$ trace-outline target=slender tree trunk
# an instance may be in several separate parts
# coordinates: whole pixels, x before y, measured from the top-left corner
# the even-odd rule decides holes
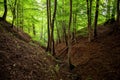
[[[18,28],[19,24],[19,4],[18,2],[17,7],[16,18],[16,25]],[[17,1],[19,2],[20,0]]]
[[[112,12],[111,19],[112,19],[116,20],[115,19],[116,8],[116,0],[114,0],[112,4],[113,4]]]
[[[40,31],[40,39],[43,39],[44,28],[44,24],[43,17],[42,15],[42,26],[41,30],[43,31]]]
[[[90,9],[89,16],[89,20],[90,22],[89,21],[90,29],[91,31],[92,23],[92,0],[90,0]]]
[[[24,29],[24,11],[23,6],[23,2],[21,0],[21,25],[23,31]]]
[[[51,29],[51,40],[52,46],[51,49],[54,56],[55,54],[54,41],[54,22],[56,17],[57,5],[57,0],[54,0],[54,11],[52,20],[51,27],[52,31]]]
[[[58,26],[57,28],[58,24],[56,20],[56,26],[58,39],[58,43],[61,43],[60,33],[59,29],[60,30]]]
[[[90,2],[87,0],[86,0],[87,6],[87,10],[88,22],[88,41],[91,42],[91,34],[92,36],[91,29],[91,17],[92,5],[92,0],[90,0]]]
[[[94,22],[94,38],[98,37],[97,36],[97,23],[98,19],[99,7],[99,0],[97,0],[96,3],[96,9]]]
[[[74,25],[75,23],[74,28],[75,26],[74,31],[74,38],[76,43],[76,34],[77,22],[77,12],[75,15],[75,20]]]
[[[74,14],[73,15],[73,26],[72,24],[73,28],[72,35],[72,40],[76,42],[76,25],[77,17],[77,13],[76,13]]]
[[[48,43],[46,51],[48,51],[52,53],[54,56],[55,54],[54,41],[54,23],[56,15],[57,5],[57,0],[54,1],[54,6],[55,4],[54,9],[52,20],[51,19],[51,0],[47,0],[47,16],[48,30]]]
[[[13,14],[12,27],[13,29],[15,19],[16,17],[16,13],[15,15],[16,10],[17,0],[15,0],[15,2],[13,8],[12,14]]]
[[[67,47],[68,45],[67,38],[66,27],[64,26],[66,26],[64,21],[62,21],[62,26],[64,38],[66,45]]]
[[[67,27],[66,29],[67,24],[66,26],[66,20],[64,19],[62,20],[62,24],[63,36],[63,42],[67,43],[66,44],[66,46],[68,46],[67,37],[68,39],[67,34],[67,29],[66,31]],[[62,10],[63,15],[65,15],[66,14],[65,9],[65,0],[62,0],[62,5],[63,3]]]
[[[119,24],[120,14],[120,0],[117,0],[117,21]]]
[[[107,3],[107,13],[106,20],[108,21],[109,20],[111,15],[110,14],[110,10],[111,0],[108,0]]]
[[[73,18],[72,21],[73,19],[72,31],[72,40],[76,39],[75,38],[75,14],[73,14]]]
[[[48,4],[49,8],[49,24],[51,29],[51,0],[47,0],[49,1],[49,6]]]
[[[48,38],[47,47],[46,51],[51,51],[50,48],[51,45],[50,44],[51,40],[50,37],[51,39],[50,34],[50,13],[49,8],[50,10],[49,5],[50,5],[49,0],[46,0],[47,10],[47,24],[48,34]]]
[[[33,34],[35,37],[36,33],[35,26],[33,22],[32,26],[33,28]]]
[[[68,33],[68,65],[70,70],[71,68],[70,69],[71,65],[71,61],[70,57],[71,49],[71,40],[70,35],[71,31],[70,30],[72,19],[72,0],[70,0],[70,13],[69,20]]]
[[[7,14],[7,9],[8,11],[7,6],[7,0],[4,0],[4,13],[2,18],[4,19],[2,20],[6,20]]]

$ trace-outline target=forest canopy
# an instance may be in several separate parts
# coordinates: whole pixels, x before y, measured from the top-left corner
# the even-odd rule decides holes
[[[47,5],[47,0],[7,0],[7,9],[8,7],[7,18],[6,18],[11,24],[14,16],[14,25],[22,29],[30,35],[31,35],[33,39],[38,41],[45,46],[46,46],[48,41],[48,37],[47,18],[47,8],[46,3]],[[76,31],[77,33],[79,30],[80,34],[78,35],[87,35],[88,30],[87,29],[88,22],[87,19],[87,0],[73,0],[72,3],[72,14],[71,29],[70,27],[71,32],[72,32]],[[54,37],[55,41],[57,41],[64,36],[65,32],[67,34],[68,33],[66,30],[68,29],[69,15],[67,14],[70,14],[69,7],[70,9],[69,0],[57,0],[57,4],[56,17],[54,23]],[[103,23],[108,20],[114,17],[115,18],[116,18],[117,12],[116,13],[117,5],[117,0],[100,0],[99,3],[98,21],[97,25]],[[91,24],[93,27],[94,23],[94,20],[96,8],[96,1],[98,0],[89,0],[92,1],[91,8],[92,9],[91,14]],[[51,20],[54,13],[54,4],[55,6],[54,0],[50,0],[50,6],[49,4],[50,10]],[[0,0],[0,16],[2,16],[4,12],[4,0]],[[90,5],[90,2],[88,2],[88,5]],[[65,28],[65,31],[64,30]]]

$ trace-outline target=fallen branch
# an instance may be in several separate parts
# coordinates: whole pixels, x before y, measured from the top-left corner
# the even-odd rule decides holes
[[[59,57],[62,56],[65,51],[68,50],[68,47],[64,48],[59,54],[61,54],[57,56]]]

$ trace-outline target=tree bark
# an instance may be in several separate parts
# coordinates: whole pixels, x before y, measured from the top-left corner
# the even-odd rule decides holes
[[[115,19],[116,7],[116,0],[114,0],[113,4],[112,2],[113,7],[112,10],[111,19]]]
[[[68,33],[68,65],[70,70],[71,64],[70,54],[71,50],[71,37],[70,39],[71,35],[70,37],[71,31],[70,30],[72,19],[72,0],[70,0],[70,11],[69,20]]]
[[[67,43],[66,44],[67,47],[68,45],[68,43],[67,40],[68,39],[67,32],[66,28],[67,29],[66,27],[67,25],[66,24],[66,20],[64,18],[61,23],[62,23],[63,36],[63,42]],[[63,3],[62,10],[63,15],[66,15],[65,8],[65,0],[62,0],[62,5]]]
[[[97,36],[97,23],[98,19],[99,7],[99,0],[97,0],[96,3],[96,9],[94,22],[94,38],[98,37]]]
[[[52,28],[51,33],[51,44],[52,44],[51,48],[53,56],[55,55],[54,40],[54,22],[56,17],[57,5],[57,0],[54,0],[54,11],[52,20],[51,25],[51,30]]]
[[[35,37],[36,33],[35,26],[33,22],[32,26],[33,28],[33,34]]]
[[[87,10],[88,22],[88,41],[91,42],[91,36],[92,34],[91,31],[92,33],[91,28],[91,17],[92,5],[92,0],[90,0],[90,2],[87,0],[86,0],[87,6]]]
[[[7,4],[7,0],[4,0],[4,13],[2,17],[4,21],[5,19],[6,21],[7,13],[7,9],[8,11]]]
[[[15,0],[15,1],[12,12],[13,16],[12,24],[12,28],[13,28],[15,19],[16,17],[16,13],[15,15],[16,10],[17,0]]]
[[[50,13],[49,8],[50,10],[49,5],[50,5],[49,0],[46,0],[47,10],[47,23],[48,35],[48,39],[46,51],[51,51],[50,48],[51,44],[50,46],[51,39],[49,38],[51,38],[50,35]]]
[[[66,25],[64,20],[63,19],[62,24],[63,34],[66,45],[67,46],[68,46],[67,37],[68,39],[66,31],[66,26],[65,28]]]
[[[89,21],[90,29],[91,31],[92,21],[92,0],[90,0],[90,9],[89,16],[89,20],[90,22]]]
[[[120,5],[120,0],[117,0],[117,21],[119,24],[120,12],[120,7],[119,9]]]
[[[107,3],[107,10],[106,21],[108,21],[109,20],[111,15],[110,12],[111,8],[110,10],[111,0],[108,0]]]
[[[58,43],[61,43],[60,33],[59,29],[60,30],[58,26],[57,28],[58,24],[56,20],[56,27],[57,31]]]

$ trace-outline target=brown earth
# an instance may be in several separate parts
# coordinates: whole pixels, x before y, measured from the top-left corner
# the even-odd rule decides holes
[[[14,27],[15,28],[10,28],[11,24],[7,22],[0,19],[0,80],[57,80],[62,78],[58,72],[57,71],[56,66],[56,62],[53,57],[47,54],[39,45],[35,44],[34,44],[29,35],[28,35],[21,30]],[[66,80],[68,80],[67,78]]]
[[[10,28],[11,24],[7,22],[0,19],[0,80],[120,80],[120,29],[113,29],[117,26],[115,22],[114,24],[109,24],[105,26],[99,26],[98,29],[99,36],[91,42],[88,42],[87,38],[85,37],[80,37],[82,36],[77,37],[77,41],[72,43],[71,58],[72,64],[76,66],[75,67],[72,71],[69,72],[68,67],[66,63],[67,59],[67,49],[64,43],[62,43],[56,46],[56,50],[57,54],[56,53],[57,60],[53,57],[44,51],[44,49],[37,44],[34,44],[30,36],[25,33],[21,30],[17,28]]]
[[[117,29],[113,27],[119,26],[115,24],[117,23],[112,23],[114,24],[109,24],[105,26],[101,25],[101,27],[99,24],[98,34],[99,32],[97,39],[95,39],[91,42],[88,42],[88,39],[84,37],[78,37],[77,41],[76,43],[72,43],[71,58],[71,60],[72,64],[76,66],[72,71],[72,73],[74,73],[79,77],[74,80],[120,80],[120,29],[115,30]],[[64,43],[62,43],[56,46],[58,47],[56,48],[58,53],[57,54],[61,60],[66,61],[67,61],[67,51],[66,47]]]

